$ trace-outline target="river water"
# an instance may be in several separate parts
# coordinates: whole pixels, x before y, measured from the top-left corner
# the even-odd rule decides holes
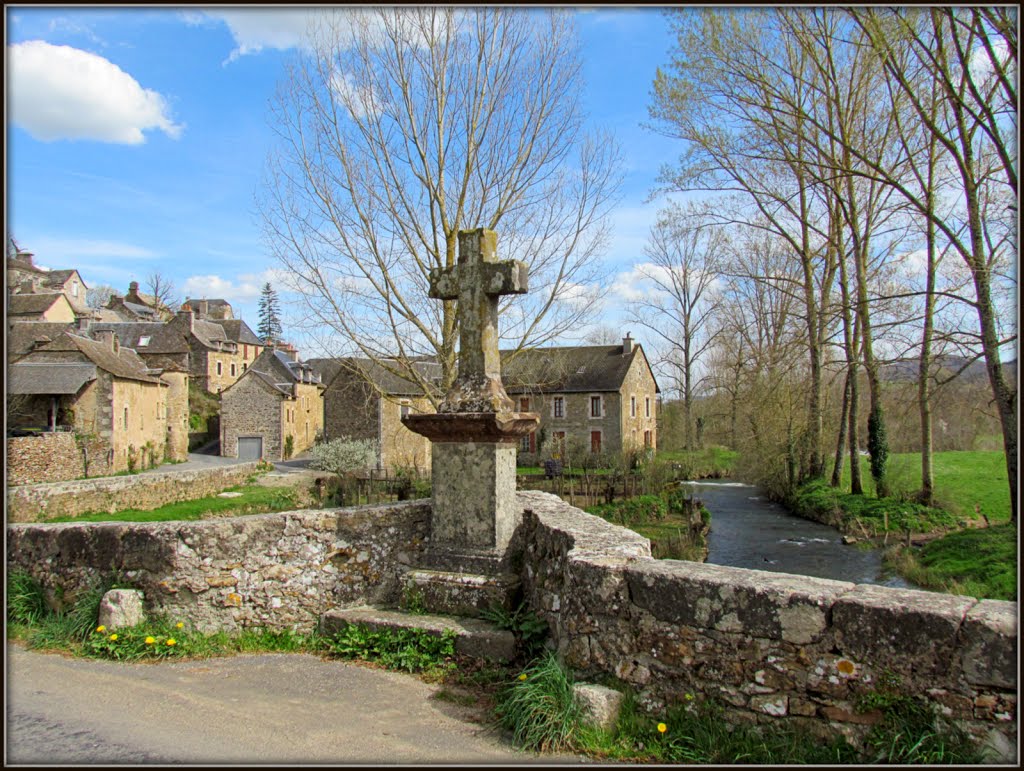
[[[702,501],[711,514],[711,527],[708,539],[709,554],[706,563],[811,576],[854,582],[906,588],[912,586],[899,576],[882,574],[881,551],[843,544],[840,533],[834,528],[795,516],[783,507],[762,496],[756,487],[736,482],[688,482],[680,482]]]

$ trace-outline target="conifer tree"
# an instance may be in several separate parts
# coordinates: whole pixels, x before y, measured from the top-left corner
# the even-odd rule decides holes
[[[259,324],[257,332],[262,341],[270,340],[275,341],[280,340],[282,334],[277,293],[268,281],[261,291],[261,297],[259,303]]]

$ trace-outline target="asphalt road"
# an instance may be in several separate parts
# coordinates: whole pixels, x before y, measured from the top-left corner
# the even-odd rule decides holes
[[[414,677],[301,654],[269,654],[153,664],[129,664],[36,653],[8,643],[6,764],[314,764],[517,764],[552,760],[517,751],[492,729],[467,720],[472,710],[430,697],[439,688]],[[561,762],[580,762],[575,758],[562,757]]]

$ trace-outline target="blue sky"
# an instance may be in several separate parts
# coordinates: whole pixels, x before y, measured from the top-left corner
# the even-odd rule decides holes
[[[267,107],[305,25],[300,12],[272,9],[223,8],[216,11],[161,9],[7,7],[6,12],[7,55],[6,228],[22,247],[35,253],[37,264],[55,269],[76,267],[88,285],[108,284],[122,291],[156,270],[174,282],[181,297],[221,297],[231,302],[239,316],[256,326],[258,291],[276,267],[262,243],[253,199],[273,140]],[[627,170],[622,201],[614,215],[614,238],[606,258],[614,274],[626,274],[638,260],[659,203],[644,204],[661,164],[678,156],[679,146],[642,128],[656,67],[667,62],[670,39],[661,10],[651,9],[578,10],[586,83],[585,104],[594,124],[615,131],[624,151]],[[621,331],[621,308],[612,290],[606,298],[605,323]]]

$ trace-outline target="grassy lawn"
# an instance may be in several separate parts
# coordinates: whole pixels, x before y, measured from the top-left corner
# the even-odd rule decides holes
[[[199,499],[174,503],[149,511],[129,509],[113,513],[98,512],[85,514],[75,517],[55,517],[45,522],[104,522],[108,521],[135,522],[198,520],[210,516],[236,516],[286,510],[296,507],[295,491],[287,488],[245,485],[228,488],[225,492],[237,492],[242,494],[238,497],[219,497],[215,495]]]
[[[951,451],[933,454],[933,467],[937,506],[962,519],[975,519],[975,505],[994,523],[1009,521],[1009,495],[1005,457],[1002,452],[968,451]],[[903,453],[890,456],[888,472],[893,493],[913,493],[921,488],[920,453]],[[862,476],[867,494],[874,495],[874,486],[867,457],[861,457]],[[849,492],[849,459],[847,459],[843,477],[843,489]]]

